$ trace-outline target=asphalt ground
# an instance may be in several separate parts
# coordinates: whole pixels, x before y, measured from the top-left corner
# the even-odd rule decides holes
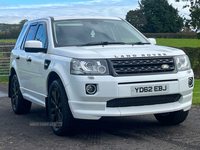
[[[96,150],[132,150],[130,149],[140,150],[200,150],[200,106],[193,106],[186,121],[179,125],[171,126],[164,126],[159,124],[153,115],[127,117],[107,118],[103,118],[97,121],[77,120],[77,129],[75,134],[71,136],[58,136],[54,134],[50,127],[40,123],[48,122],[48,117],[46,117],[44,108],[33,104],[30,113],[26,115],[15,115],[11,108],[10,98],[7,97],[7,84],[0,84],[0,150],[7,149],[27,150],[42,149],[75,150],[89,150],[87,149]],[[36,127],[32,125],[36,123]]]

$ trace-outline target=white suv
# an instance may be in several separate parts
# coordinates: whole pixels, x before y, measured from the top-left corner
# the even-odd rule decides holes
[[[155,114],[156,119],[162,124],[179,124],[185,120],[191,107],[192,102],[194,75],[188,57],[182,50],[161,46],[157,46],[155,39],[147,39],[141,33],[128,23],[120,18],[104,17],[50,17],[29,21],[24,26],[21,32],[11,55],[10,64],[9,91],[9,96],[11,99],[13,111],[17,114],[29,113],[32,102],[40,105],[46,107],[46,111],[49,116],[50,120],[53,124],[52,129],[58,135],[63,135],[70,134],[73,130],[75,119],[88,119],[97,120],[102,117],[113,116],[129,116],[138,115]]]

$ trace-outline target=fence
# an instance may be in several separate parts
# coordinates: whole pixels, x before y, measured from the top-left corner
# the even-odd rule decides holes
[[[8,76],[9,74],[10,59],[10,55],[12,48],[13,50],[14,45],[0,45],[0,77],[3,76]]]

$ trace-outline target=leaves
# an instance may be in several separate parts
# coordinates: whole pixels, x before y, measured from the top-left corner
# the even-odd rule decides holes
[[[21,30],[22,29],[25,22],[29,20],[25,19],[23,20],[22,20],[18,23],[20,24],[0,24],[0,39],[8,39],[6,38],[16,39],[18,36]]]
[[[200,7],[196,6],[192,6],[194,7],[191,7],[190,11],[190,15],[188,15],[192,18],[189,20],[189,23],[196,32],[200,32]]]
[[[126,20],[142,32],[147,33],[174,33],[178,32],[182,29],[183,25],[183,18],[178,15],[178,10],[176,9],[171,5],[170,6],[167,0],[141,0],[141,3],[139,3],[140,7],[140,9],[134,10],[129,11],[126,16]]]
[[[145,26],[147,22],[145,17],[142,11],[143,10],[137,9],[135,10],[131,10],[127,13],[126,18],[127,21],[135,27],[142,32],[144,31],[144,26]]]

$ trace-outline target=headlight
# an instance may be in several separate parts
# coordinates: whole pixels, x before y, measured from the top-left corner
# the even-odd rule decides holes
[[[109,73],[107,62],[106,60],[88,60],[90,59],[86,60],[76,59],[72,59],[71,62],[71,74],[82,75],[108,75]]]
[[[178,71],[183,71],[191,69],[190,61],[189,60],[188,56],[184,55],[180,56],[176,56],[175,59],[176,64]]]

